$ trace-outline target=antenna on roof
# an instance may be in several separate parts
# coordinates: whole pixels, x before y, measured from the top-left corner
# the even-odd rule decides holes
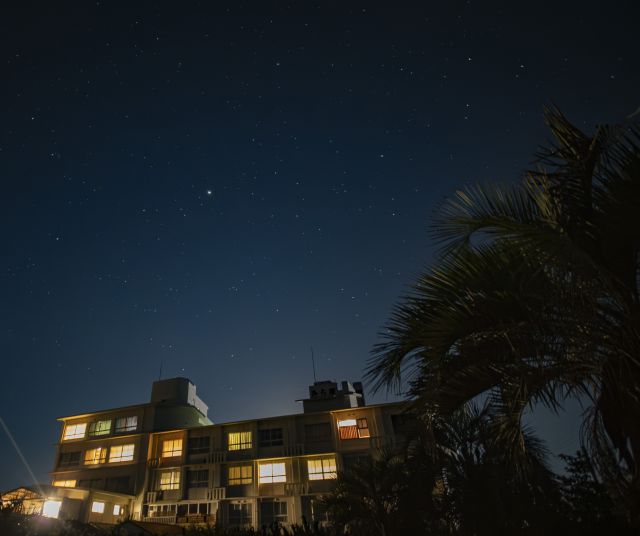
[[[317,382],[316,371],[314,355],[313,347],[312,346],[310,347],[311,353],[311,358],[313,370],[314,382]]]
[[[163,361],[161,359],[160,363],[159,374],[158,380],[161,380],[162,378]]]

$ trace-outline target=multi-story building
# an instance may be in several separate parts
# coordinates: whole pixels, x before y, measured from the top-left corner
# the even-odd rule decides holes
[[[227,526],[263,526],[273,522],[300,523],[304,517],[307,521],[324,521],[324,514],[318,499],[331,488],[338,472],[364,456],[371,456],[380,447],[398,442],[405,419],[402,402],[365,406],[361,383],[316,382],[309,389],[309,398],[302,401],[304,413],[214,425],[207,417],[207,407],[195,394],[195,386],[184,377],[154,382],[150,403],[60,418],[63,425],[52,478],[53,492],[44,499],[44,515],[72,518],[89,522],[114,523],[126,519],[176,524],[217,523]]]

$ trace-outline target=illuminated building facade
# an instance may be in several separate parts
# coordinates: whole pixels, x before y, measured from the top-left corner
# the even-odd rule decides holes
[[[261,526],[277,522],[285,524],[326,520],[318,498],[330,489],[337,474],[364,456],[372,456],[379,447],[395,444],[402,439],[398,426],[404,423],[403,403],[395,403],[366,406],[360,383],[317,382],[309,388],[310,398],[303,400],[304,413],[214,425],[207,419],[207,406],[195,395],[195,386],[182,377],[153,383],[151,403],[61,418],[63,425],[52,479],[53,491],[44,503],[45,515],[71,518],[86,522],[115,523],[126,519],[174,524],[218,523],[225,526]]]

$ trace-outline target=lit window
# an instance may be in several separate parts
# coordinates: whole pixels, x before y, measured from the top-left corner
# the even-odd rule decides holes
[[[89,426],[89,436],[98,436],[109,435],[111,431],[111,420],[100,420],[102,421],[92,422]]]
[[[137,429],[137,425],[138,417],[136,416],[129,417],[124,417],[116,419],[115,430],[116,433],[120,433],[128,431],[134,431]]]
[[[268,463],[264,464],[259,464],[259,483],[271,483],[286,482],[286,476],[285,463]]]
[[[91,510],[94,513],[100,513],[100,514],[104,513],[105,505],[105,503],[100,501],[93,501],[92,505]]]
[[[76,487],[77,481],[75,480],[54,480],[53,482],[53,486],[58,487],[62,487],[71,488]]]
[[[175,439],[173,440],[167,440],[163,441],[162,452],[162,457],[170,457],[181,456],[182,452],[182,439]]]
[[[61,507],[62,501],[58,500],[46,500],[43,504],[42,515],[46,517],[53,518],[58,518]]]
[[[232,485],[251,484],[253,479],[253,469],[252,465],[243,465],[241,466],[229,467],[228,474],[228,484]]]
[[[134,444],[129,444],[127,445],[120,445],[111,447],[109,457],[109,462],[112,463],[117,462],[132,461],[134,458]]]
[[[348,419],[342,420],[337,422],[340,439],[346,440],[347,439],[366,438],[370,437],[370,434],[366,417],[357,419]]]
[[[328,457],[319,459],[308,460],[308,470],[309,480],[320,480],[333,479],[337,478],[335,457]]]
[[[92,449],[85,451],[85,457],[84,461],[85,465],[94,465],[104,463],[106,460],[106,448],[100,447]]]
[[[252,434],[250,430],[245,432],[233,432],[228,434],[228,450],[230,451],[243,450],[252,448]]]
[[[159,489],[162,490],[175,490],[179,489],[180,485],[180,471],[167,471],[161,473]]]
[[[82,423],[82,424],[68,425],[65,428],[64,437],[63,435],[63,440],[80,439],[85,437],[87,423]]]
[[[113,514],[114,516],[118,516],[121,514],[122,510],[122,506],[117,504],[113,506]]]

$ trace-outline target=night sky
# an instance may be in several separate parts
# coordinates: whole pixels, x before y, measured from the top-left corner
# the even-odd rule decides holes
[[[0,413],[41,482],[53,465],[60,416],[147,401],[162,364],[164,377],[189,376],[217,422],[297,412],[313,378],[309,347],[315,351],[319,379],[358,380],[393,305],[434,255],[428,232],[429,218],[439,203],[458,188],[477,182],[517,180],[547,136],[542,116],[543,105],[556,103],[573,121],[589,130],[599,123],[622,121],[640,107],[640,74],[637,2],[510,2],[425,2],[425,10],[376,10],[365,3],[338,11],[317,3],[174,2],[97,2],[4,3],[0,11],[1,66],[0,131],[1,340]],[[536,416],[539,429],[555,451],[575,448],[578,408],[563,419]],[[0,491],[31,481],[4,432],[0,429]],[[387,401],[383,392],[368,400]]]

